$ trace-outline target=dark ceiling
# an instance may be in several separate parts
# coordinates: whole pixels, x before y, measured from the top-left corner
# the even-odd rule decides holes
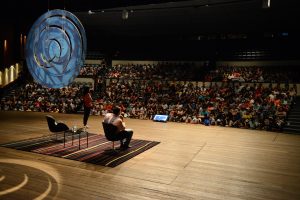
[[[275,32],[280,31],[284,32],[299,31],[299,7],[296,0],[271,0],[271,8],[262,8],[262,0],[192,0],[187,1],[181,0],[136,0],[126,1],[122,0],[106,1],[84,0],[29,0],[25,1],[11,0],[5,2],[3,7],[1,7],[1,15],[2,25],[18,24],[28,28],[38,17],[49,9],[65,9],[75,13],[82,22],[87,31],[95,32],[104,35],[121,35],[137,37],[140,36],[163,35],[190,35],[218,33],[271,32]],[[128,12],[128,20],[122,19],[122,12],[125,8]]]
[[[180,1],[157,4],[130,6],[122,7],[111,9],[92,9],[90,13],[86,12],[75,12],[86,28],[104,33],[118,35],[140,36],[149,35],[187,35],[200,34],[223,33],[273,32],[280,31],[285,32],[298,30],[299,25],[298,22],[298,8],[289,4],[289,0],[272,0],[271,8],[262,8],[262,0],[195,0],[191,1]],[[128,20],[122,19],[122,12],[125,8],[128,12]]]
[[[218,52],[228,52],[228,48],[238,49],[247,48],[260,48],[279,49],[280,55],[289,49],[299,58],[299,51],[292,51],[299,48],[300,39],[298,39],[300,32],[299,28],[300,10],[298,0],[270,0],[271,8],[262,8],[263,0],[146,0],[100,0],[28,0],[24,1],[14,0],[2,1],[0,9],[1,40],[6,39],[13,41],[17,46],[20,34],[27,34],[34,21],[45,12],[54,9],[65,9],[74,13],[82,22],[87,34],[89,51],[99,51],[114,55],[118,52],[119,56],[125,53],[136,56],[143,51],[145,55],[166,55],[166,52],[178,59],[178,55],[190,55],[194,52],[196,58],[213,56]],[[225,40],[219,36],[225,35],[225,39],[229,38],[228,35],[242,35],[247,34],[247,40]],[[122,10],[128,10],[128,19],[122,19]],[[206,39],[215,35],[222,40]],[[203,37],[200,41],[194,42]]]

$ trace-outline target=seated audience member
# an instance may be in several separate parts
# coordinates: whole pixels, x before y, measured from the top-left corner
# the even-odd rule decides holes
[[[123,120],[123,116],[119,115],[121,114],[121,110],[119,107],[115,107],[114,109],[113,107],[112,113],[107,113],[104,118],[103,122],[105,123],[112,124],[117,127],[117,132],[118,136],[120,139],[120,145],[121,143],[120,149],[125,149],[123,150],[130,148],[130,146],[129,146],[133,133],[134,132],[130,129],[125,129],[126,126],[124,121]],[[125,141],[124,143],[124,139],[126,139]]]
[[[203,122],[205,126],[209,126],[210,124],[210,119],[208,115],[206,113],[204,116]]]
[[[281,118],[285,118],[287,114],[286,113],[282,108],[278,108],[278,109],[275,114],[276,116]]]

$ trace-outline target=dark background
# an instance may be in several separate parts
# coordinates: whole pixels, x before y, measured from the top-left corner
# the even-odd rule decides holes
[[[49,9],[65,9],[74,13],[81,21],[86,30],[88,45],[88,51],[95,51],[100,52],[112,59],[116,58],[123,59],[159,59],[164,60],[168,59],[191,60],[218,60],[234,59],[235,52],[252,51],[262,51],[267,52],[266,56],[259,59],[299,59],[299,18],[299,6],[296,0],[271,0],[271,8],[263,8],[263,0],[196,0],[192,1],[144,0],[136,0],[126,1],[122,0],[108,1],[82,0],[31,0],[23,1],[12,0],[1,3],[1,52],[3,52],[3,45],[4,39],[8,40],[8,50],[5,56],[1,53],[0,60],[1,68],[21,59],[20,42],[20,34],[27,34],[35,20]],[[128,12],[128,19],[122,19],[122,13],[125,8]]]

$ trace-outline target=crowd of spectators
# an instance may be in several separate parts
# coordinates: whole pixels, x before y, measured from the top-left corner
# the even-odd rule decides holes
[[[277,73],[266,75],[265,71],[259,67],[220,67],[208,74],[205,81],[210,82],[207,86],[204,82],[192,81],[196,77],[193,66],[189,64],[182,64],[178,65],[168,63],[153,65],[134,65],[130,64],[126,65],[107,66],[104,63],[100,65],[88,65],[81,69],[80,75],[92,77],[96,80],[94,89],[95,99],[94,105],[91,111],[91,115],[104,115],[111,110],[114,105],[119,105],[122,109],[124,117],[143,119],[152,119],[157,114],[167,114],[169,121],[197,124],[214,125],[244,128],[274,130],[281,130],[285,122],[285,118],[297,93],[296,86],[291,87],[287,83],[285,88],[273,83],[268,86],[258,82],[265,82],[271,77],[277,77]],[[82,93],[81,89],[84,85],[77,83],[61,89],[51,89],[43,87],[35,83],[28,83],[10,95],[1,100],[0,110],[31,111],[44,112],[77,113],[82,110]],[[101,90],[96,89],[101,86]]]
[[[103,62],[100,64],[87,64],[83,67],[81,68],[80,73],[79,75],[81,76],[97,78],[98,77],[105,75],[105,71],[107,68],[106,64]]]
[[[2,99],[0,103],[0,110],[4,110],[6,111],[10,110],[17,111],[26,111],[45,112],[68,113],[76,113],[82,109],[82,103],[81,98],[82,94],[81,89],[84,85],[80,83],[73,83],[71,86],[60,89],[52,89],[44,87],[36,83],[28,83],[22,87],[17,89],[11,94]]]
[[[163,79],[166,80],[195,80],[196,76],[195,72],[196,68],[193,64],[189,63],[184,63],[180,64],[174,63],[159,63],[157,64],[120,64],[108,67],[108,73],[106,74],[106,78],[130,79],[159,80]]]
[[[121,106],[125,117],[144,119],[153,119],[155,114],[165,114],[169,116],[169,121],[191,123],[197,124],[201,123],[207,125],[216,125],[245,128],[260,129],[268,129],[266,130],[276,129],[280,130],[284,124],[286,115],[289,110],[294,98],[296,95],[296,88],[280,88],[279,86],[273,87],[274,86],[265,87],[261,84],[246,85],[230,83],[224,83],[221,85],[214,84],[199,87],[191,82],[146,81],[133,80],[135,81],[125,81],[121,80],[112,83],[107,87],[106,94],[100,102],[102,102],[102,109],[107,110],[114,104]]]
[[[87,64],[83,67],[81,68],[80,72],[79,77],[84,77],[93,78],[95,82],[94,88],[94,94],[100,94],[98,95],[102,94],[103,91],[105,86],[105,79],[109,66],[106,65],[105,61],[102,61],[101,64]]]
[[[197,67],[192,63],[183,63],[181,64],[164,62],[156,64],[121,64],[110,66],[104,63],[96,65],[86,65],[81,69],[80,74],[82,76],[87,76],[95,78],[104,78],[127,79],[150,80],[168,80],[191,81],[221,82],[229,82],[233,81],[240,82],[258,82],[275,83],[280,82],[284,83],[288,82],[292,83],[296,82],[300,82],[300,73],[293,66],[279,67],[274,67],[243,66],[219,66],[212,70],[205,72],[204,79],[200,79],[203,75],[198,74],[203,72],[199,66]]]
[[[275,66],[269,67],[247,66],[242,67],[232,66],[220,66],[215,69],[210,71],[206,74],[204,79],[209,82],[212,81],[218,81],[227,82],[231,81],[244,82],[269,82],[273,83],[280,82],[286,83],[284,82],[300,82],[300,74],[298,70],[295,70],[295,67],[291,66],[281,67],[273,67]]]

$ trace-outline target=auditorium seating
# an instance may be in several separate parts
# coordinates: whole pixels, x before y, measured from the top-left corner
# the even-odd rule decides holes
[[[95,105],[90,114],[99,115],[103,115],[115,104],[119,104],[127,117],[142,119],[152,119],[155,114],[168,114],[170,121],[179,122],[192,123],[196,124],[203,123],[204,116],[207,115],[211,123],[215,125],[257,129],[280,130],[285,123],[285,119],[278,117],[273,117],[280,110],[288,113],[293,102],[296,92],[296,88],[292,83],[288,84],[284,83],[279,84],[270,82],[267,83],[258,81],[259,76],[264,75],[264,81],[270,77],[276,77],[281,74],[274,70],[274,73],[267,68],[259,67],[231,67],[225,66],[216,68],[214,72],[209,74],[212,77],[207,82],[191,79],[191,71],[185,74],[180,72],[182,65],[175,66],[171,71],[168,67],[174,67],[169,63],[156,72],[158,66],[143,64],[135,65],[129,64],[127,65],[112,66],[96,65],[88,65],[81,70],[88,73],[81,75],[87,75],[91,72],[96,79],[95,84],[95,91],[94,95]],[[55,90],[44,88],[34,83],[28,83],[12,94],[3,98],[0,105],[1,110],[33,111],[44,112],[77,113],[80,111],[81,103],[81,99],[80,85],[74,84],[69,87]],[[224,74],[227,79],[231,72],[234,72],[244,79],[241,84],[236,78],[234,81],[224,81]],[[282,73],[282,77],[275,80],[283,81],[290,75]],[[155,71],[148,76],[144,76],[150,70]],[[99,67],[104,76],[98,74]],[[214,77],[221,77],[216,83]],[[126,72],[128,69],[130,73]]]

